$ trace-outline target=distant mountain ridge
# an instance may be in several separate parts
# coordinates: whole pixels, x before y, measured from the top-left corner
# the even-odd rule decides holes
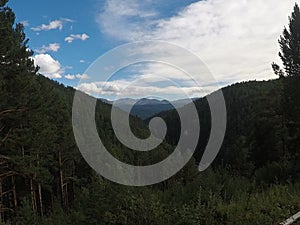
[[[134,116],[136,116],[144,120],[145,120],[153,116],[162,112],[167,111],[174,109],[174,106],[178,107],[182,107],[189,103],[190,103],[191,99],[193,102],[199,98],[187,99],[182,99],[173,101],[163,100],[145,98],[137,99],[128,98],[125,98],[117,100],[117,104],[119,108],[129,113]],[[112,104],[115,102],[104,99],[99,99],[103,102],[108,104]]]

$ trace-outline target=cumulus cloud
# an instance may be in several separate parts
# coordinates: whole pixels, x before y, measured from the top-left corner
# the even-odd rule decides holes
[[[33,58],[35,65],[40,67],[39,73],[49,78],[57,78],[55,79],[61,78],[64,71],[59,61],[58,61],[54,59],[48,54],[38,54],[33,57]]]
[[[65,78],[69,80],[73,80],[76,79],[75,75],[67,74],[69,75],[65,75]]]
[[[77,78],[77,79],[86,80],[91,78],[86,74],[75,74],[77,75],[73,74],[69,74],[65,76],[66,79],[73,80]]]
[[[144,82],[131,82],[127,80],[116,80],[114,81],[103,82],[81,83],[77,88],[77,89],[92,95],[96,96],[100,95],[109,97],[111,99],[121,98],[125,97],[129,97],[138,98],[142,96],[155,96],[160,98],[177,99],[198,96],[202,95],[203,90],[196,86],[179,86],[172,84],[166,85],[162,87],[154,85],[150,83]]]
[[[56,29],[62,30],[63,26],[63,25],[62,21],[58,20],[53,20],[55,21],[51,21],[49,24],[45,25],[47,24],[43,24],[40,26],[31,28],[32,30],[37,31],[47,31],[51,30]]]
[[[49,24],[43,24],[39,26],[31,28],[34,31],[47,31],[57,29],[62,30],[63,28],[63,24],[66,22],[74,22],[73,20],[65,18],[63,18],[61,19],[52,21],[51,20]]]
[[[219,82],[225,85],[240,81],[257,79],[259,80],[275,78],[270,65],[277,58],[279,47],[277,41],[284,27],[288,22],[288,17],[293,9],[294,1],[278,1],[275,5],[273,0],[244,0],[240,1],[232,0],[212,0],[200,1],[193,3],[181,10],[178,14],[168,18],[161,18],[153,17],[152,11],[143,11],[140,4],[136,1],[131,0],[129,4],[124,1],[119,1],[107,0],[106,5],[103,11],[99,16],[97,20],[103,32],[108,35],[126,41],[151,39],[170,42],[186,48],[197,55],[209,68]],[[145,74],[150,74],[161,68],[158,67],[148,66],[145,70]],[[193,63],[186,61],[187,66],[193,66]],[[141,18],[137,21],[131,19],[134,17]],[[141,19],[144,12],[147,19]],[[168,70],[165,70],[165,74],[168,74]]]
[[[172,99],[180,99],[190,97],[196,97],[203,96],[215,90],[218,84],[214,83],[199,86],[197,82],[190,79],[189,75],[184,72],[174,67],[170,67],[170,65],[163,65],[155,63],[148,63],[148,65],[141,64],[136,64],[116,73],[107,81],[98,81],[102,76],[92,76],[88,82],[84,81],[77,88],[89,94],[96,96],[100,95],[105,98],[114,99],[122,97],[131,97],[138,98],[142,96],[146,97],[149,96]],[[155,68],[155,72],[151,73],[147,73],[148,67],[152,67]],[[165,71],[172,72],[165,74]]]
[[[50,44],[46,46],[47,45],[44,45],[40,48],[36,49],[35,51],[40,54],[43,54],[47,52],[57,52],[60,48],[60,44],[56,43],[50,43]]]
[[[90,37],[86,34],[84,33],[82,34],[72,34],[69,36],[65,38],[65,41],[69,43],[71,43],[75,40],[80,40],[84,41],[88,39]]]
[[[78,74],[77,73],[76,78],[83,80],[89,79],[90,77],[86,74]]]
[[[232,0],[209,0],[195,3],[186,8],[176,16],[159,22],[157,28],[153,33],[153,39],[167,40],[182,46],[196,53],[209,67],[219,81],[227,80],[230,82],[253,79],[267,79],[275,77],[272,72],[270,64],[277,57],[277,53],[279,49],[277,40],[284,26],[288,21],[288,17],[293,7],[294,2],[278,2],[275,6],[272,0],[261,1],[259,0],[244,0],[239,2]]]

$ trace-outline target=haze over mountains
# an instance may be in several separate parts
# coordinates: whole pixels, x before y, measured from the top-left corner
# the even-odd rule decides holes
[[[198,99],[199,98],[187,99],[181,99],[173,101],[146,98],[138,99],[126,98],[121,99],[117,100],[117,105],[118,107],[126,112],[130,113],[131,115],[136,116],[142,119],[143,120],[145,120],[153,116],[162,112],[167,111],[174,109],[174,106],[178,108],[180,108],[186,105],[192,101],[190,100],[194,101]],[[104,99],[99,99],[103,102],[108,104],[112,104],[115,102]]]

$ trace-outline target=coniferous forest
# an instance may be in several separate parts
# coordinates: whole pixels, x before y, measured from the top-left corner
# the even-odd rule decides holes
[[[100,176],[92,170],[82,157],[75,143],[72,126],[72,104],[75,91],[72,87],[66,87],[39,74],[39,68],[35,67],[32,58],[32,52],[22,24],[16,23],[14,11],[6,5],[8,0],[0,0],[0,224],[29,225],[41,224],[46,225],[97,225],[108,224],[115,225],[138,224],[146,225],[159,224],[185,225],[190,224],[208,225],[231,224],[237,225],[278,224],[296,213],[300,211],[300,13],[298,5],[295,6],[288,23],[279,39],[280,52],[279,56],[283,64],[283,69],[273,62],[272,66],[279,79],[267,81],[254,81],[239,83],[223,88],[227,110],[227,129],[223,145],[213,165],[205,172],[199,173],[197,166],[200,161],[210,133],[210,113],[206,97],[195,101],[201,123],[201,136],[194,156],[186,166],[173,177],[161,183],[145,187],[129,187],[116,184]],[[176,111],[168,111],[158,114],[165,120],[168,127],[166,140],[149,155],[145,153],[134,152],[122,146],[114,134],[110,119],[111,106],[98,100],[95,117],[99,134],[105,145],[115,157],[122,161],[137,165],[147,164],[160,161],[168,156],[174,149],[180,134],[180,122]],[[133,132],[140,137],[147,137],[149,133],[147,122],[131,116],[130,121]]]

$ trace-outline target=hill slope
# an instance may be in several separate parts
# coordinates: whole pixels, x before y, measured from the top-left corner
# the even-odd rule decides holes
[[[265,81],[259,82],[255,81],[236,84],[223,88],[227,111],[227,129],[223,145],[214,165],[218,166],[220,165],[227,166],[243,175],[247,174],[250,175],[266,167],[275,167],[276,172],[269,173],[265,172],[263,176],[267,176],[270,180],[281,179],[287,179],[291,171],[287,169],[280,168],[285,165],[276,165],[283,156],[281,138],[281,131],[280,98],[281,80],[274,80],[272,81]],[[210,133],[210,111],[206,97],[195,101],[199,115],[201,124],[201,132],[198,146],[195,155],[196,160],[200,161]],[[169,143],[176,144],[180,134],[180,123],[176,110],[167,112],[163,112],[157,115],[163,118],[166,122],[168,126],[167,140]]]

